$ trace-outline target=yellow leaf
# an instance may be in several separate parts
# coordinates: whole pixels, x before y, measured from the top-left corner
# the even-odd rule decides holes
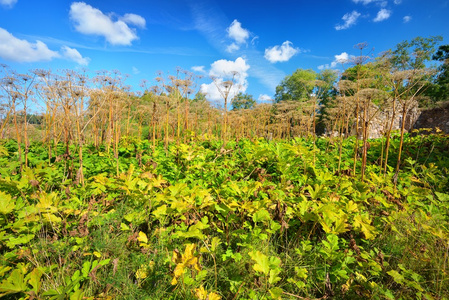
[[[173,252],[172,258],[172,262],[177,264],[182,262],[182,257],[178,250],[176,248]]]
[[[210,294],[209,292],[208,299],[211,300],[221,300],[221,296],[220,296],[217,294],[213,292],[211,292]]]
[[[183,274],[184,270],[184,265],[182,264],[178,264],[175,269],[174,272],[175,279],[176,278],[178,278]]]
[[[194,290],[195,291],[195,295],[198,299],[199,300],[205,300],[207,297],[207,292],[204,288],[203,286],[199,286],[201,287]]]
[[[178,280],[174,277],[171,282],[171,285],[176,285],[178,281],[176,281]]]
[[[186,248],[183,255],[183,261],[187,261],[193,257],[196,246],[195,244],[188,244],[186,247]]]
[[[137,237],[138,241],[141,241],[139,242],[143,243],[147,244],[148,243],[148,239],[147,236],[144,232],[140,231],[139,234],[138,239]]]

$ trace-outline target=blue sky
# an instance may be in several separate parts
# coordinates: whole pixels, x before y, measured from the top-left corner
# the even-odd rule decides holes
[[[238,91],[249,93],[261,101],[272,98],[276,87],[285,76],[291,74],[298,68],[320,70],[324,68],[341,68],[341,63],[359,52],[352,46],[361,42],[368,42],[367,54],[374,56],[393,47],[401,41],[419,36],[427,37],[435,35],[443,36],[443,44],[449,44],[449,0],[330,0],[304,1],[300,0],[254,1],[175,0],[155,1],[131,0],[126,1],[112,0],[60,1],[0,0],[0,62],[19,72],[40,68],[53,70],[85,68],[93,72],[99,70],[118,70],[123,74],[130,74],[126,82],[138,91],[141,79],[147,79],[152,86],[159,70],[167,74],[174,74],[177,66],[203,76],[195,88],[207,93],[209,99],[219,101],[220,95],[209,76],[214,76],[216,81],[226,80],[234,70],[239,74],[236,79]]]

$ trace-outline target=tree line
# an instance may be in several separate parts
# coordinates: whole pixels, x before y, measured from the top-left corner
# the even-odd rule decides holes
[[[118,158],[119,140],[126,135],[149,139],[154,145],[161,140],[167,146],[171,141],[186,142],[198,136],[216,137],[224,140],[231,139],[266,137],[271,139],[301,137],[315,139],[318,134],[327,134],[340,141],[349,136],[357,136],[354,152],[354,169],[358,153],[362,155],[362,177],[364,170],[371,128],[376,125],[386,140],[381,164],[387,169],[391,133],[395,128],[399,129],[401,142],[397,169],[398,171],[403,139],[411,113],[415,108],[432,106],[449,98],[449,45],[437,46],[443,39],[438,36],[425,38],[421,37],[399,43],[394,49],[382,53],[375,57],[369,56],[367,43],[356,44],[359,55],[340,62],[342,71],[327,69],[318,73],[312,70],[299,69],[284,78],[278,86],[272,103],[257,103],[252,95],[241,93],[229,100],[231,88],[236,84],[239,74],[235,73],[226,81],[213,80],[223,98],[224,105],[213,105],[197,88],[198,77],[192,73],[178,68],[172,75],[157,74],[155,86],[148,86],[148,82],[142,81],[140,92],[131,92],[131,88],[125,84],[126,77],[117,71],[101,71],[92,76],[86,71],[65,70],[57,72],[46,70],[33,70],[25,74],[15,72],[5,65],[1,66],[0,93],[0,135],[1,139],[12,138],[18,142],[18,159],[23,165],[27,165],[30,140],[41,140],[48,146],[49,160],[56,156],[58,143],[64,145],[66,158],[72,155],[70,146],[74,144],[81,163],[80,178],[82,182],[82,154],[85,143],[104,148]]]

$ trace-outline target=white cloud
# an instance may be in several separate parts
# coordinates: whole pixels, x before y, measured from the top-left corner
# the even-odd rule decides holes
[[[259,39],[259,36],[256,36],[251,39],[251,44],[254,45],[256,44],[258,39]]]
[[[371,3],[377,4],[383,7],[385,7],[388,3],[388,1],[384,0],[353,0],[354,3],[359,4],[367,5]],[[395,0],[395,4],[396,2],[401,0]]]
[[[226,51],[230,53],[232,53],[238,50],[239,50],[241,45],[247,43],[248,38],[249,40],[250,32],[246,29],[242,28],[241,24],[238,20],[234,20],[231,24],[226,30],[229,38],[230,38],[235,41],[233,42],[227,46]]]
[[[321,65],[317,67],[319,70],[327,69],[331,69],[335,68],[339,65],[341,65],[347,63],[352,59],[355,57],[351,55],[347,55],[349,54],[345,52],[340,53],[342,54],[336,55],[334,57],[334,61],[333,61],[329,64],[327,64]]]
[[[58,52],[50,50],[45,43],[38,40],[34,43],[31,43],[25,40],[22,40],[15,37],[10,33],[4,29],[0,27],[0,57],[4,59],[9,61],[22,62],[26,62],[49,61],[60,56]]]
[[[369,4],[370,3],[380,1],[378,0],[353,0],[353,2],[357,4],[361,3],[365,5]]]
[[[88,65],[90,58],[85,58],[75,49],[66,46],[62,46],[59,52],[50,50],[46,44],[38,40],[35,43],[20,39],[14,36],[6,30],[0,27],[0,57],[8,61],[24,63],[44,61],[50,61],[55,58],[64,58],[75,62],[81,65]]]
[[[138,15],[130,13],[127,14],[125,14],[122,18],[121,16],[120,20],[128,24],[131,24],[141,28],[145,28],[146,24],[146,20],[142,17]]]
[[[394,4],[396,4],[397,5],[402,3],[402,0],[394,0]]]
[[[295,54],[299,53],[301,51],[297,48],[293,48],[291,45],[293,44],[289,41],[285,41],[281,46],[276,46],[269,48],[265,49],[265,53],[264,57],[269,61],[272,63],[279,62],[283,62],[287,61],[292,58]]]
[[[235,61],[219,60],[211,64],[211,68],[209,74],[214,80],[214,82],[207,84],[201,84],[201,92],[207,95],[208,99],[214,101],[222,101],[223,97],[222,92],[226,89],[222,87],[224,82],[233,79],[234,83],[230,89],[228,97],[228,101],[240,92],[245,92],[248,86],[248,82],[247,80],[248,74],[247,72],[250,67],[242,57],[238,57]],[[218,84],[220,88],[216,88]]]
[[[202,66],[193,66],[191,69],[196,72],[201,73],[206,73],[205,69],[204,68],[206,67]]]
[[[79,32],[85,34],[103,36],[111,45],[131,45],[131,42],[138,39],[135,29],[128,26],[128,24],[135,25],[139,27],[145,26],[145,19],[135,14],[127,14],[113,22],[112,17],[104,14],[99,10],[83,2],[75,2],[71,4],[69,15],[71,20],[74,22],[75,29]]]
[[[268,95],[264,94],[260,94],[258,98],[259,101],[266,102],[271,101],[274,99]]]
[[[234,20],[231,24],[226,30],[228,32],[228,36],[233,39],[234,39],[236,43],[241,44],[246,43],[246,42],[249,37],[249,31],[241,27],[241,23],[237,20]]]
[[[403,22],[406,23],[410,22],[412,19],[412,17],[410,16],[404,16],[403,18]]]
[[[75,49],[67,46],[62,46],[61,48],[61,52],[62,56],[70,60],[74,61],[80,65],[86,66],[89,64],[90,60],[90,58],[84,57]]]
[[[238,57],[235,61],[230,61],[222,59],[215,62],[211,64],[211,68],[209,72],[209,75],[217,77],[232,77],[234,71],[240,74],[239,78],[247,77],[247,72],[250,67],[242,57]]]
[[[354,10],[350,13],[345,14],[342,18],[343,22],[344,21],[346,22],[342,25],[336,25],[335,28],[337,30],[342,30],[347,29],[353,25],[355,25],[357,21],[357,20],[361,15],[360,13]]]
[[[132,70],[133,74],[137,74],[136,75],[140,73],[140,70],[134,66],[133,65]]]
[[[380,22],[385,20],[389,18],[390,17],[392,12],[389,10],[385,9],[381,9],[377,14],[376,18],[372,21],[376,22]]]
[[[231,43],[233,44],[228,45],[226,49],[227,52],[231,53],[236,51],[240,49],[240,46],[235,43]]]
[[[335,55],[335,62],[338,63],[347,63],[349,60],[349,55],[345,52],[344,52],[339,55]]]
[[[0,5],[10,8],[14,6],[17,2],[17,0],[0,0]]]

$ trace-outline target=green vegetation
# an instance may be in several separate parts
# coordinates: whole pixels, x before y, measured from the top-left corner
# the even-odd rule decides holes
[[[442,135],[414,136],[405,135],[405,159],[395,185],[393,166],[387,166],[387,173],[378,164],[384,140],[371,140],[364,182],[352,173],[352,155],[354,139],[346,139],[341,147],[332,140],[320,138],[315,144],[303,139],[269,142],[262,139],[229,141],[224,149],[220,141],[200,137],[187,143],[171,143],[165,152],[163,142],[153,148],[151,142],[125,138],[120,141],[117,152],[108,154],[105,147],[86,146],[83,159],[85,185],[79,184],[79,160],[64,158],[65,146],[59,143],[56,157],[49,163],[46,145],[36,142],[29,145],[29,165],[20,171],[17,142],[5,140],[1,143],[0,213],[1,233],[0,294],[9,299],[99,299],[286,299],[334,297],[338,299],[370,298],[381,299],[443,299],[449,296],[448,256],[449,162],[449,139]],[[393,135],[390,148],[399,148],[400,136]]]
[[[120,73],[103,71],[93,77],[70,70],[53,73],[42,69],[20,75],[3,66],[0,88],[0,297],[7,299],[190,299],[449,299],[449,137],[436,128],[433,135],[423,130],[411,130],[410,118],[418,106],[441,101],[447,84],[447,46],[440,47],[433,57],[444,63],[437,68],[427,66],[438,41],[439,37],[407,41],[372,61],[363,55],[366,44],[357,44],[360,54],[342,74],[327,69],[319,73],[300,69],[280,83],[274,104],[255,104],[252,96],[247,94],[230,95],[238,74],[232,73],[232,80],[215,82],[225,106],[213,107],[195,87],[196,76],[180,69],[168,77],[161,74],[156,78],[157,85],[149,87],[143,81],[141,94],[131,93]],[[371,128],[377,128],[377,139],[372,139]],[[36,105],[41,106],[40,113],[29,109]]]

